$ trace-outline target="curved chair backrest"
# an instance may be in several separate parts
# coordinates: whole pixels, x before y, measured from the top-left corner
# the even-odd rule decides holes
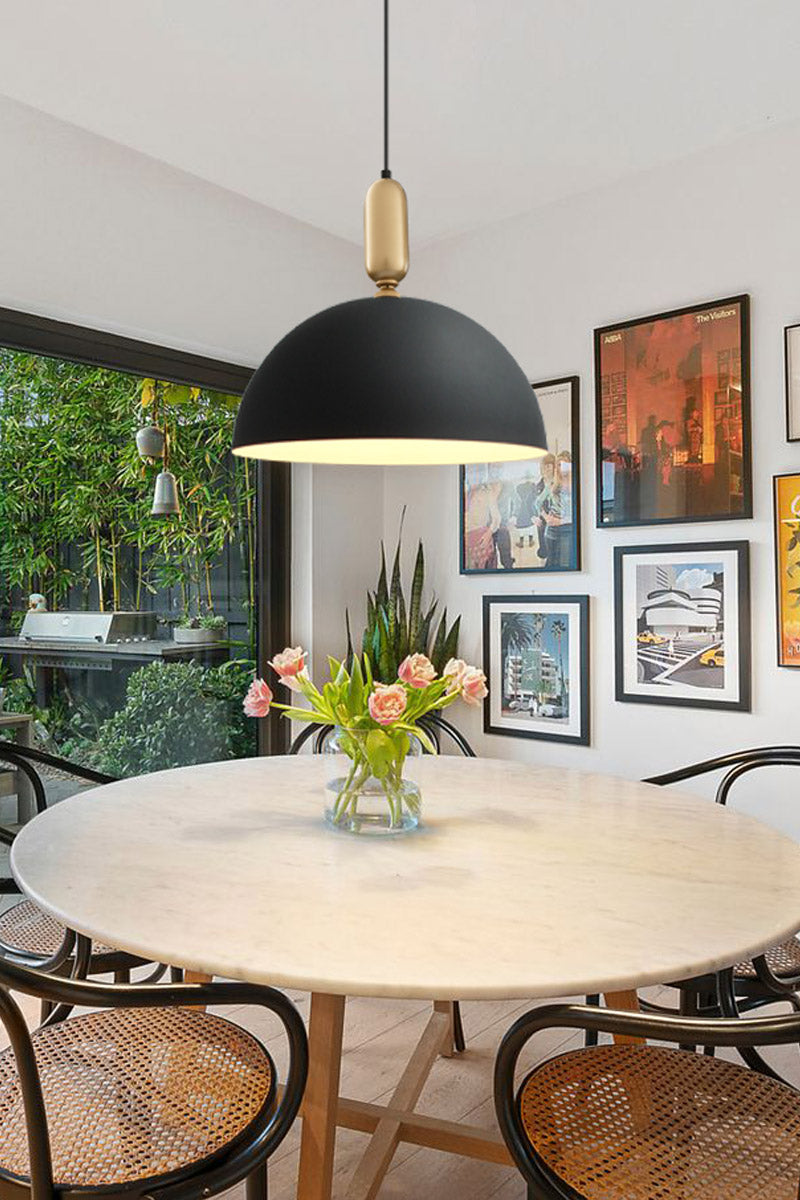
[[[683,781],[721,770],[726,772],[718,786],[715,795],[715,803],[726,804],[732,788],[739,779],[756,769],[779,766],[800,766],[800,746],[773,746],[734,752],[680,768],[660,775],[647,778],[644,782],[662,786]]]
[[[437,751],[441,749],[441,735],[446,735],[466,757],[476,757],[475,753],[467,740],[459,730],[438,713],[432,713],[422,718],[420,723],[436,745]],[[289,755],[296,755],[309,740],[314,738],[313,753],[321,753],[327,739],[333,730],[333,725],[317,725],[309,724],[294,739],[288,751]]]
[[[786,766],[800,766],[800,746],[792,751],[788,750],[782,753],[772,755],[768,757],[742,761],[728,770],[718,786],[715,796],[716,803],[725,805],[731,790],[736,782],[742,777],[752,771],[763,767]]]
[[[99,785],[115,782],[115,777],[35,748],[21,745],[15,742],[0,739],[0,766],[6,765],[21,773],[30,785],[37,813],[44,812],[47,806],[47,794],[43,777],[48,769],[60,777],[70,777],[81,782]],[[0,843],[9,846],[14,842],[15,830],[0,823]],[[11,879],[0,877],[0,893],[19,890]]]
[[[747,764],[747,770],[760,765],[793,765],[793,756],[800,758],[800,746],[789,745],[758,748],[733,752],[672,770],[668,772],[645,778],[643,782],[661,786],[678,783],[716,771],[735,768]],[[792,758],[792,764],[774,761],[783,758]]]
[[[33,784],[33,773],[41,783],[41,772],[36,770],[37,766],[48,768],[74,777],[79,780],[100,785],[118,781],[116,777],[35,748],[0,739],[0,762],[6,762],[24,771]]]
[[[742,777],[757,769],[780,766],[800,766],[800,746],[773,746],[734,752],[687,766],[643,781],[661,786],[682,781],[721,770],[726,771],[716,790],[715,799],[716,804],[725,805],[734,786]],[[779,978],[770,970],[765,957],[761,955],[753,959],[757,978],[764,989],[778,998],[784,997],[794,1004],[794,992],[800,983],[800,975]],[[727,981],[722,974],[718,980],[718,992],[722,1010],[726,1016],[738,1016],[737,1000],[732,973]],[[780,1078],[764,1061],[756,1050],[742,1050],[742,1056],[749,1065],[776,1078]]]
[[[476,757],[475,752],[466,738],[457,728],[438,713],[434,713],[422,718],[422,725],[432,737],[439,750],[441,745],[440,734],[446,735],[466,757]]]
[[[313,748],[313,753],[321,753],[327,739],[333,731],[334,725],[319,725],[308,723],[300,732],[292,742],[287,753],[291,755],[297,755],[305,744],[313,737],[314,741]]]

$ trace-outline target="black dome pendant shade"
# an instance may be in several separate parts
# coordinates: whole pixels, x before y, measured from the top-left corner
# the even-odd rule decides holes
[[[539,404],[523,372],[502,344],[478,323],[452,309],[430,301],[398,297],[396,288],[408,269],[407,206],[405,192],[388,170],[388,0],[384,0],[384,169],[368,191],[365,207],[365,248],[367,272],[379,287],[377,297],[350,301],[327,309],[300,324],[279,342],[254,373],[244,393],[235,424],[233,450],[236,455],[280,461],[350,464],[448,464],[529,459],[548,449]]]
[[[234,453],[265,459],[333,463],[411,464],[472,462],[529,458],[547,447],[539,405],[525,375],[501,343],[476,322],[450,308],[429,301],[405,298],[361,298],[326,309],[302,323],[279,342],[254,374],[242,399],[233,438]]]

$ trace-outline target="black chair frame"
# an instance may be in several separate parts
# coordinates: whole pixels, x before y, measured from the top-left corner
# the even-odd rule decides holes
[[[86,782],[101,785],[117,782],[116,777],[78,764],[32,747],[21,746],[16,743],[0,740],[0,761],[9,764],[27,776],[35,796],[37,815],[47,810],[45,787],[36,766],[48,766]],[[50,957],[23,953],[0,939],[0,957],[40,971],[55,972],[67,966],[74,947],[75,936],[67,931],[60,947]],[[88,974],[113,973],[117,983],[129,982],[131,969],[146,964],[146,960],[123,951],[114,951],[92,954],[88,966]],[[15,836],[14,831],[0,824],[0,841],[11,846]],[[148,979],[140,982],[155,982],[163,975],[165,967],[159,964]],[[9,880],[10,887],[0,889],[6,894],[21,894],[14,880]]]
[[[36,764],[53,768],[72,775],[79,779],[100,785],[116,782],[116,777],[74,763],[33,747],[22,746],[15,742],[0,739],[0,762],[5,762],[23,773],[29,781],[34,792],[37,814],[45,811],[47,807],[45,790],[40,776],[36,769]],[[13,844],[15,833],[6,826],[0,825],[0,841],[8,845]]]
[[[713,974],[676,981],[669,985],[679,990],[681,999],[678,1011],[646,1001],[639,1002],[645,1012],[674,1016],[733,1017],[777,1000],[784,1000],[800,1012],[800,999],[796,994],[800,981],[800,975],[779,978],[772,973],[763,955],[752,960],[757,978],[751,979],[731,974],[731,982],[724,987],[725,1004],[721,1003],[718,979],[727,978],[728,972],[719,977]],[[800,746],[787,745],[749,749],[719,756],[647,778],[643,782],[659,786],[667,786],[721,770],[726,771],[715,792],[715,803],[725,805],[735,784],[745,775],[756,769],[773,766],[800,766]],[[757,1052],[743,1056],[752,1066],[758,1061],[772,1075]],[[587,997],[587,1004],[598,1006],[601,998],[595,994]],[[592,1033],[587,1038],[587,1045],[596,1044]]]
[[[283,993],[268,987],[235,982],[138,984],[103,984],[40,973],[0,959],[0,1018],[8,1033],[19,1076],[30,1153],[31,1175],[30,1186],[1,1174],[3,1190],[10,1195],[39,1200],[78,1200],[93,1196],[111,1200],[147,1195],[154,1200],[194,1200],[221,1192],[245,1179],[247,1200],[267,1200],[267,1159],[287,1133],[300,1108],[308,1070],[308,1046],[304,1024],[297,1010]],[[199,1171],[192,1168],[118,1187],[55,1188],[47,1119],[33,1045],[27,1025],[10,989],[38,997],[55,1006],[49,1022],[64,1018],[74,1005],[108,1009],[201,1006],[217,1004],[259,1006],[276,1013],[287,1037],[290,1057],[286,1083],[277,1095],[274,1067],[271,1093],[259,1113],[229,1151]],[[90,954],[88,939],[78,936],[77,958],[85,962]]]
[[[716,789],[715,803],[725,806],[735,784],[746,774],[763,767],[800,766],[800,746],[775,746],[744,751],[690,766],[679,771],[645,780],[660,786],[722,769],[727,771]],[[753,960],[757,976],[756,981],[735,977],[736,992],[742,1011],[781,998],[788,999],[800,984],[800,975],[779,978],[768,968],[764,955]],[[676,984],[681,990],[708,997],[712,1011],[716,992],[716,976],[706,976],[691,980],[680,981]]]
[[[445,735],[451,739],[465,757],[476,757],[475,753],[467,740],[458,728],[437,713],[431,713],[420,719],[419,723],[432,740],[438,752],[441,748],[441,736]],[[325,743],[335,727],[329,724],[325,725],[308,724],[294,739],[288,751],[289,755],[296,755],[309,740],[314,739],[313,752],[320,753],[324,749]],[[430,753],[424,749],[423,753]]]
[[[519,1089],[515,1088],[515,1073],[520,1053],[531,1037],[545,1029],[568,1028],[582,1030],[596,1036],[601,1033],[685,1043],[735,1047],[742,1054],[755,1045],[761,1046],[800,1043],[800,1014],[755,1018],[744,1022],[739,1019],[652,1015],[573,1004],[540,1006],[521,1016],[504,1036],[496,1060],[494,1078],[494,1102],[500,1130],[511,1154],[528,1185],[529,1200],[583,1200],[580,1194],[556,1177],[535,1152],[523,1128],[519,1107]]]

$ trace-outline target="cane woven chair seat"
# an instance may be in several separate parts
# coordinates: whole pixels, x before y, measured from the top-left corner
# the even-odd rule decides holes
[[[228,1148],[272,1099],[274,1073],[269,1055],[254,1037],[226,1020],[191,1009],[112,1009],[70,1019],[32,1034],[48,1119],[56,1187],[121,1185],[193,1168]],[[30,1168],[21,1093],[13,1054],[8,1050],[0,1054],[0,1172],[28,1179]]]
[[[0,944],[14,951],[28,955],[47,958],[56,953],[62,944],[66,931],[64,926],[29,900],[22,900],[0,915]],[[115,948],[96,942],[91,946],[93,955],[116,953]]]
[[[648,1046],[613,1045],[570,1052],[541,1064],[523,1083],[519,1095],[521,1122],[535,1152],[553,1174],[587,1200],[730,1200],[797,1200],[800,1177],[800,1094],[747,1068],[685,1051]]]
[[[764,956],[771,973],[779,978],[785,978],[800,975],[800,940],[795,936],[783,943],[768,950]],[[756,979],[756,972],[752,962],[741,962],[735,968],[734,973],[736,977]]]

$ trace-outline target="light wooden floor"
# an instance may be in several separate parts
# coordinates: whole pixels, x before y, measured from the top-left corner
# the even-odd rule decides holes
[[[377,1103],[388,1101],[430,1013],[430,1005],[421,1001],[348,999],[346,1013],[341,1091],[344,1095]],[[494,1057],[501,1037],[514,1019],[531,1005],[525,1002],[470,1002],[461,1006],[468,1048],[461,1056],[437,1061],[418,1104],[419,1112],[477,1124],[494,1125],[491,1091]],[[514,1170],[410,1146],[401,1146],[378,1194],[381,1200],[438,1200],[457,1196],[459,1200],[524,1200],[525,1188]],[[270,1200],[294,1200],[298,1160],[300,1127],[299,1122],[270,1164]],[[344,1199],[347,1184],[368,1140],[365,1135],[345,1130],[338,1130],[333,1196]],[[241,1009],[225,1014],[264,1037],[281,1070],[283,1049],[264,1016]],[[570,1034],[558,1031],[544,1039],[539,1051],[545,1055],[569,1043]],[[309,1002],[307,994],[289,993],[307,1019]]]
[[[379,1103],[387,1100],[427,1019],[431,1007],[422,1001],[348,1000],[345,1028],[341,1092],[358,1099]],[[492,1126],[494,1119],[491,1095],[493,1063],[499,1041],[515,1017],[533,1005],[529,1001],[467,1002],[461,1005],[468,1049],[460,1056],[437,1061],[417,1107],[423,1113]],[[525,1200],[525,1187],[515,1170],[409,1146],[401,1146],[377,1196],[384,1200]],[[298,1121],[269,1166],[270,1200],[295,1200],[300,1128]],[[280,1074],[285,1071],[285,1054],[277,1020],[262,1010],[239,1007],[213,1010],[251,1030],[268,1046]],[[366,1143],[365,1135],[345,1130],[338,1131],[333,1197],[344,1200],[347,1184]],[[530,1067],[540,1058],[580,1044],[579,1035],[556,1030],[541,1035],[537,1043],[530,1045],[521,1067]],[[800,1086],[800,1057],[794,1047],[770,1051],[770,1060]],[[642,994],[659,1003],[674,1004],[675,993],[664,989],[649,989]],[[310,999],[306,993],[288,993],[307,1020]],[[25,997],[23,1006],[33,1022],[37,1011],[37,1004]],[[240,1200],[245,1189],[240,1185],[227,1194],[230,1200]],[[734,1051],[723,1051],[724,1056],[737,1061]]]

